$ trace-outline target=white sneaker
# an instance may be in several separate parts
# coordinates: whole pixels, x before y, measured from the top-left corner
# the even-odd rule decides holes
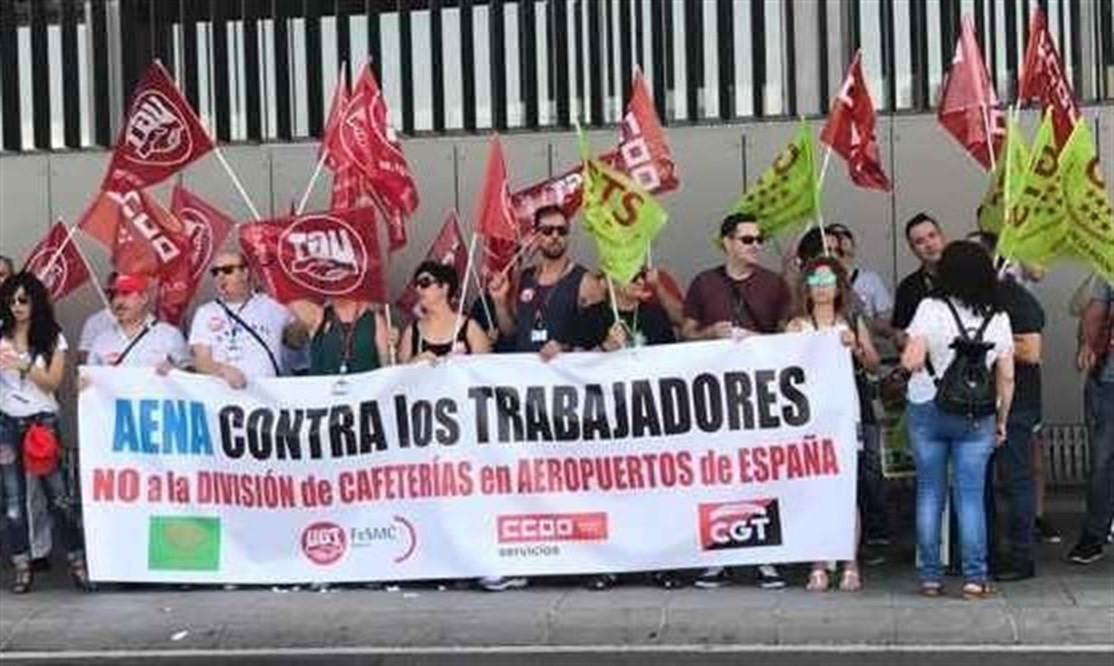
[[[763,589],[780,589],[786,587],[786,582],[774,565],[759,565],[757,572],[758,584]]]
[[[716,589],[727,584],[725,567],[710,567],[701,572],[693,582],[694,587],[701,589]]]
[[[521,577],[509,577],[496,576],[492,577],[486,577],[479,579],[477,583],[481,589],[492,592],[499,592],[525,588],[528,584],[527,578]]]

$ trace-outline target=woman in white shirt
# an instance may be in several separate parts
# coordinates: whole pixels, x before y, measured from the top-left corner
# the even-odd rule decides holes
[[[997,278],[988,254],[972,242],[956,241],[946,247],[938,267],[937,294],[921,302],[907,331],[910,340],[902,355],[902,366],[911,373],[908,389],[907,426],[917,468],[917,536],[921,593],[929,597],[942,595],[940,555],[941,516],[948,487],[947,470],[950,459],[953,470],[952,490],[958,519],[965,598],[980,599],[993,593],[988,581],[986,520],[983,500],[986,467],[993,448],[1004,441],[1014,386],[1013,343],[1009,317],[996,307]],[[986,414],[962,414],[937,399],[938,390],[948,383],[941,380],[957,355],[954,343],[961,335],[958,320],[972,339],[982,330],[986,368],[992,367],[997,406],[990,405]]]
[[[30,592],[32,581],[28,524],[25,507],[24,445],[26,433],[35,423],[45,426],[57,436],[58,404],[54,394],[62,380],[65,367],[66,341],[54,316],[47,289],[32,273],[22,272],[13,276],[0,287],[0,411],[0,470],[7,521],[7,539],[11,549],[14,568],[13,593],[21,594]],[[71,577],[79,588],[88,589],[89,585],[76,502],[70,493],[60,467],[61,452],[57,451],[52,464],[38,477],[47,496],[52,515],[68,551]]]

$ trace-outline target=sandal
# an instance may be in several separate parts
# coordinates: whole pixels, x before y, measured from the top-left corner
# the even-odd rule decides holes
[[[33,576],[30,563],[24,563],[14,565],[14,577],[10,589],[12,593],[21,595],[30,592],[33,581]]]
[[[811,570],[806,586],[806,590],[812,592],[824,592],[828,590],[830,585],[829,577],[826,568],[815,568]]]
[[[923,581],[920,586],[920,595],[927,597],[938,597],[943,596],[944,592],[943,584],[937,581]]]
[[[989,598],[996,595],[996,590],[988,583],[966,583],[962,589],[963,598],[966,600],[980,600]]]
[[[839,592],[860,592],[863,588],[863,576],[859,573],[859,569],[856,565],[843,566],[843,576],[839,581]]]

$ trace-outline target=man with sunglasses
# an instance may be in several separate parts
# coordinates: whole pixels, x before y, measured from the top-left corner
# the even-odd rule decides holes
[[[195,313],[190,331],[189,342],[196,371],[222,378],[234,389],[243,389],[250,379],[283,375],[282,353],[284,340],[297,348],[300,328],[290,310],[265,294],[254,292],[249,266],[240,254],[226,253],[215,258],[210,269],[217,295],[216,299],[199,307]]]
[[[152,367],[163,374],[174,368],[183,368],[189,366],[189,358],[184,339],[180,330],[172,325],[156,320],[151,311],[152,300],[149,277],[137,274],[118,274],[111,285],[111,304],[115,321],[111,328],[100,333],[91,343],[88,359],[89,365],[104,365],[138,367]]]
[[[510,282],[504,275],[495,275],[488,289],[494,301],[500,333],[514,339],[513,351],[521,352],[537,351],[546,361],[563,351],[570,351],[579,339],[578,331],[581,314],[585,309],[603,300],[603,292],[596,281],[584,267],[574,262],[568,255],[570,224],[563,211],[558,206],[546,206],[535,212],[534,233],[541,260],[539,264],[522,272],[514,299],[510,299]]]
[[[683,337],[689,340],[737,338],[752,334],[770,334],[780,332],[788,320],[791,306],[791,294],[787,283],[781,276],[759,265],[764,240],[756,219],[749,215],[736,213],[727,216],[721,223],[719,238],[726,256],[725,264],[699,273],[691,284],[685,299]],[[785,587],[785,581],[773,565],[762,565],[757,568],[757,582],[764,590]],[[699,588],[714,588],[724,584],[726,570],[715,566],[700,573],[694,584]]]

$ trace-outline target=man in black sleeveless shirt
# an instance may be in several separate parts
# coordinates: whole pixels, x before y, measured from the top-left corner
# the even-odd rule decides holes
[[[599,284],[587,271],[568,256],[570,225],[562,210],[554,205],[539,209],[535,214],[534,229],[541,261],[536,265],[523,271],[512,300],[510,282],[502,275],[494,277],[489,290],[495,304],[496,316],[501,334],[513,341],[513,352],[538,351],[545,361],[563,351],[570,351],[579,338],[578,330],[582,311],[604,299]]]

